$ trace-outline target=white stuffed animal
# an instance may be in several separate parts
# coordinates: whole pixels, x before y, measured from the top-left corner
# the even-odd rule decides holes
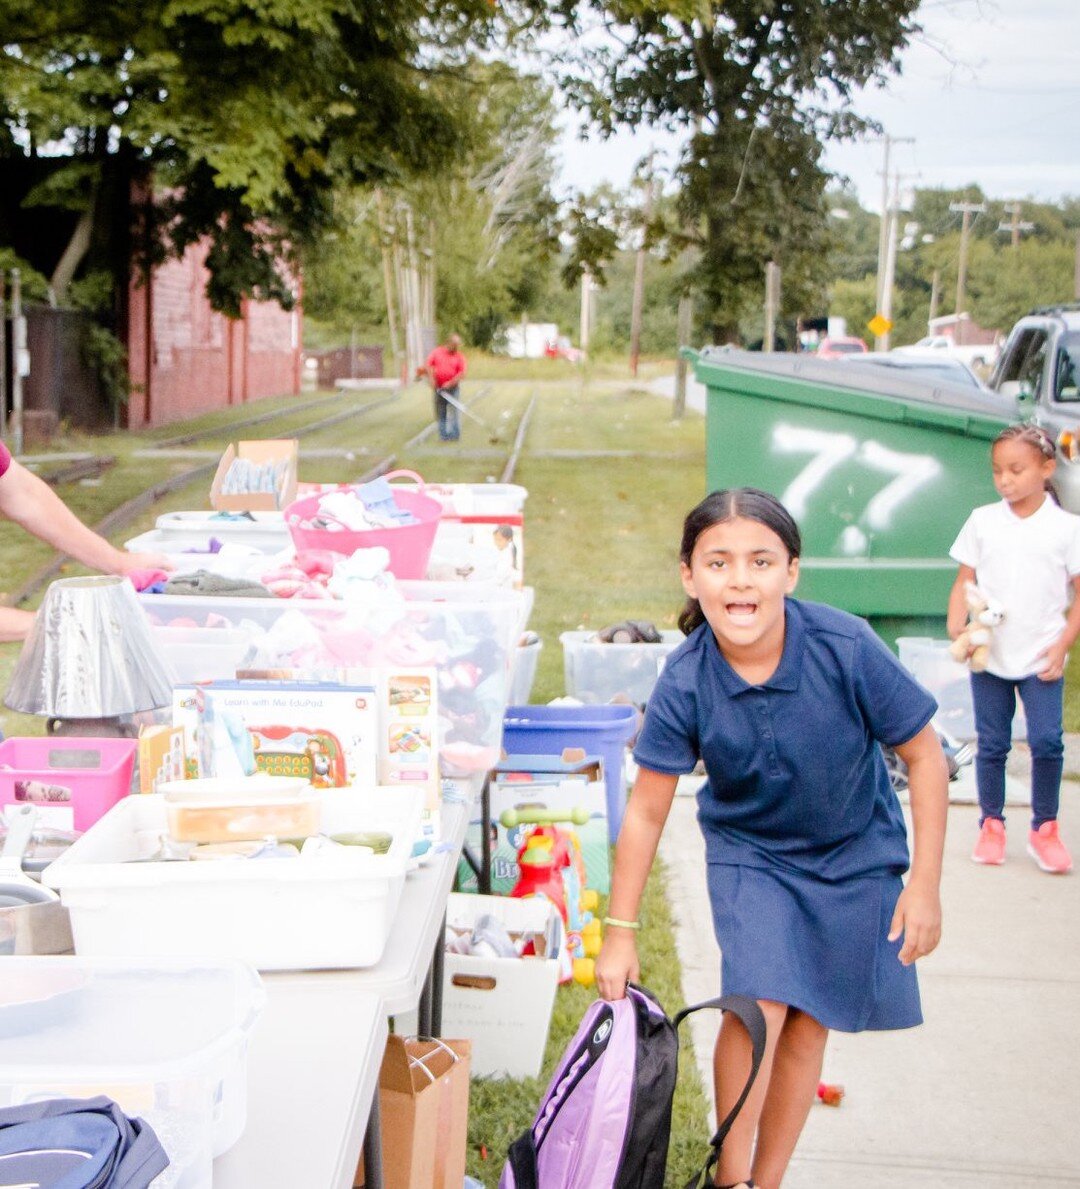
[[[987,598],[976,584],[970,581],[965,584],[965,593],[969,616],[969,622],[960,634],[952,643],[949,650],[953,658],[960,663],[966,662],[973,673],[986,670],[989,656],[989,647],[993,629],[1005,620],[1005,611],[999,604]]]

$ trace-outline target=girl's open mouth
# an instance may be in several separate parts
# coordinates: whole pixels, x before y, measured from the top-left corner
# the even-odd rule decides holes
[[[753,622],[757,609],[757,604],[746,602],[725,604],[725,609],[730,619],[736,623],[748,623]]]

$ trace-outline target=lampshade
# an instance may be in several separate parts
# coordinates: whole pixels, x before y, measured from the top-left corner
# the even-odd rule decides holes
[[[108,719],[169,705],[172,683],[167,664],[153,636],[152,629],[130,583],[122,577],[90,576],[57,580],[49,586],[32,629],[22,649],[3,702],[13,710],[61,719]]]

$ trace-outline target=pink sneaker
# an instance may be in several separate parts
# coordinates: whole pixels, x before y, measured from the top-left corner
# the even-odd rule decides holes
[[[1072,859],[1067,849],[1060,839],[1057,821],[1047,821],[1036,831],[1030,831],[1027,850],[1043,872],[1057,874],[1068,873],[1072,868]]]
[[[1003,865],[1005,858],[1006,836],[1004,822],[995,818],[986,818],[983,823],[971,858],[973,862],[985,865]]]

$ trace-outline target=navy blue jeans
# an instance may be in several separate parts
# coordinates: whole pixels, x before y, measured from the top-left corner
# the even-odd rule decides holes
[[[988,817],[1004,820],[1005,788],[1005,763],[1011,747],[1011,728],[1018,692],[1024,707],[1032,765],[1032,829],[1038,829],[1043,823],[1057,818],[1063,763],[1062,723],[1063,709],[1063,678],[1048,683],[1033,675],[1017,680],[1003,678],[984,672],[970,674],[978,742],[975,769],[981,813],[980,823]]]
[[[436,388],[434,394],[435,411],[441,440],[447,441],[458,440],[460,436],[460,422],[458,409],[446,399],[447,394],[455,400],[459,400],[459,389],[457,384]]]

